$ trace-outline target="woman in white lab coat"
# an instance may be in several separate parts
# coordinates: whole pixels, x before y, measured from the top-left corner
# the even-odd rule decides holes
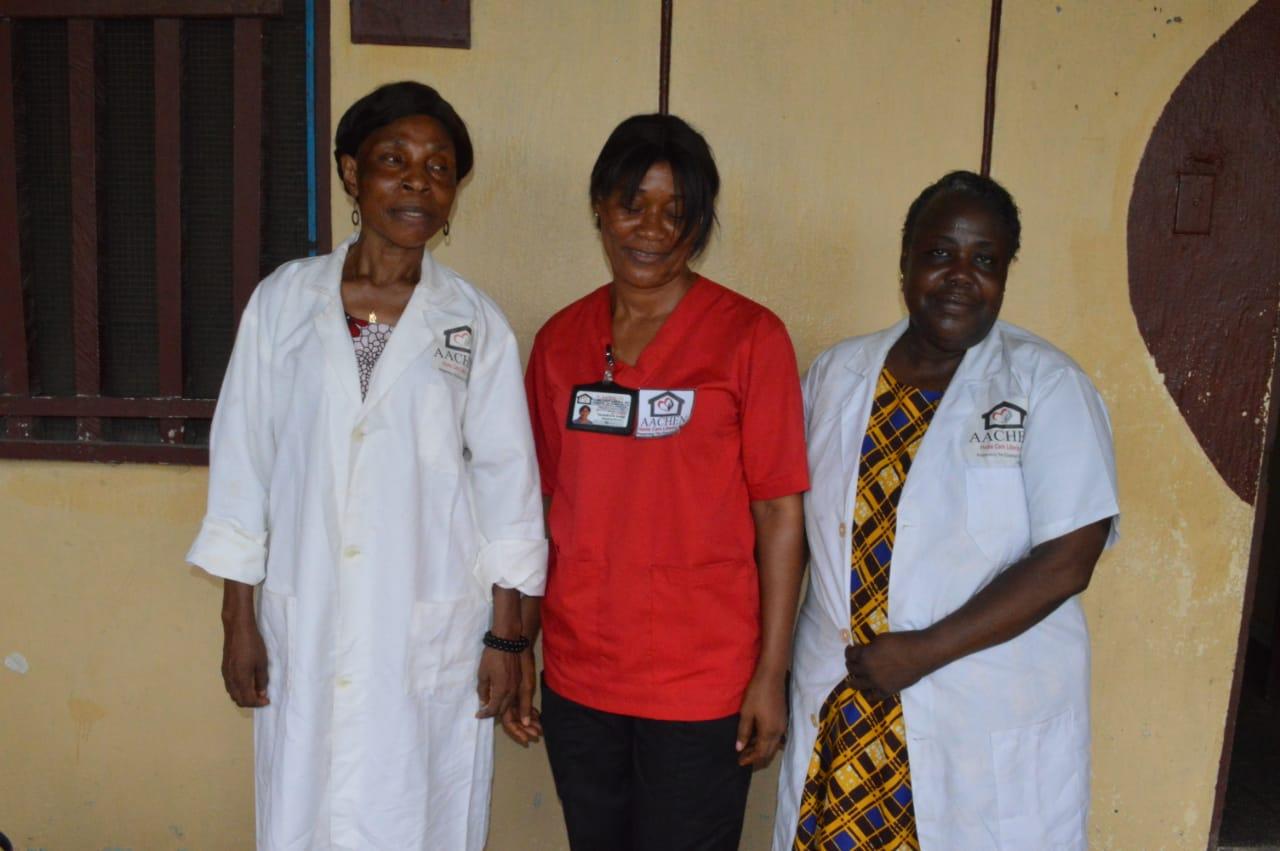
[[[234,703],[255,709],[257,838],[259,849],[407,849],[477,851],[484,845],[492,771],[492,720],[513,697],[522,642],[518,595],[542,593],[546,554],[538,483],[515,338],[495,304],[424,250],[429,239],[447,228],[457,184],[471,168],[472,150],[464,123],[434,89],[413,82],[384,86],[352,105],[337,128],[335,157],[360,231],[328,255],[287,263],[258,285],[244,312],[212,425],[208,513],[187,560],[225,580],[223,678]]]
[[[805,380],[806,429],[812,485],[805,502],[811,576],[796,635],[789,739],[781,773],[773,849],[881,847],[939,849],[1084,849],[1089,793],[1089,647],[1078,595],[1088,584],[1098,556],[1114,537],[1118,512],[1111,430],[1103,404],[1087,377],[1068,356],[1027,331],[997,320],[1009,267],[1019,248],[1020,225],[1014,200],[994,180],[956,171],[927,188],[910,208],[904,227],[900,266],[907,319],[884,331],[844,341],[819,356]]]

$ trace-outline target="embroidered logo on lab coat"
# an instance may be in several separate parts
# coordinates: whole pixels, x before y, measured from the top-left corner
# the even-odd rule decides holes
[[[465,381],[469,379],[472,351],[473,332],[471,326],[459,326],[443,331],[444,347],[436,347],[433,357],[434,365],[443,372]]]
[[[989,466],[1015,466],[1020,464],[1023,444],[1026,432],[1027,401],[1024,397],[1000,401],[978,417],[980,424],[969,436],[966,451],[969,463]]]
[[[472,329],[468,326],[460,326],[454,328],[448,329],[444,332],[445,336],[446,347],[451,350],[463,352],[470,354],[472,350]]]
[[[693,411],[695,390],[641,389],[639,393],[640,410],[635,433],[636,438],[652,438],[673,435],[688,423]]]

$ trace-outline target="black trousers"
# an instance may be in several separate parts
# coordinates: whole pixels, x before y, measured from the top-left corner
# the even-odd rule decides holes
[[[549,759],[573,851],[736,851],[740,839],[752,769],[738,766],[735,744],[738,715],[702,722],[661,721],[614,714],[589,708],[556,694],[544,684],[541,716]]]

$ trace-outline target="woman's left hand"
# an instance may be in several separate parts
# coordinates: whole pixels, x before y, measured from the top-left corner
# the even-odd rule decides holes
[[[934,669],[926,633],[918,630],[879,633],[869,644],[853,644],[845,648],[846,666],[852,685],[869,697],[880,699],[898,693],[912,685]]]
[[[477,693],[482,704],[475,717],[480,718],[488,718],[501,715],[512,703],[517,695],[520,679],[520,658],[518,654],[501,651],[490,647],[485,647],[479,664]]]
[[[736,746],[739,752],[738,763],[743,766],[750,765],[755,769],[765,768],[783,743],[787,725],[787,710],[785,694],[785,676],[768,676],[757,673],[748,685],[740,710]]]

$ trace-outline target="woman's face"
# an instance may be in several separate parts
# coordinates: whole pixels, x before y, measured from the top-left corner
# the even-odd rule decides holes
[[[901,261],[903,294],[910,317],[911,327],[921,342],[938,351],[952,354],[961,353],[984,339],[999,315],[1010,258],[1010,242],[1005,224],[983,202],[959,193],[936,195],[920,213]]]
[[[646,173],[633,198],[624,198],[619,191],[594,206],[599,217],[602,243],[611,268],[614,283],[645,289],[656,288],[690,274],[688,264],[692,254],[692,238],[681,239],[683,205],[669,163],[655,163]]]
[[[343,181],[347,192],[355,198],[359,207],[363,236],[373,235],[399,247],[409,249],[421,248],[447,222],[456,192],[456,152],[450,136],[438,121],[425,115],[414,115],[401,118],[373,132],[361,144],[357,158],[342,157]]]

